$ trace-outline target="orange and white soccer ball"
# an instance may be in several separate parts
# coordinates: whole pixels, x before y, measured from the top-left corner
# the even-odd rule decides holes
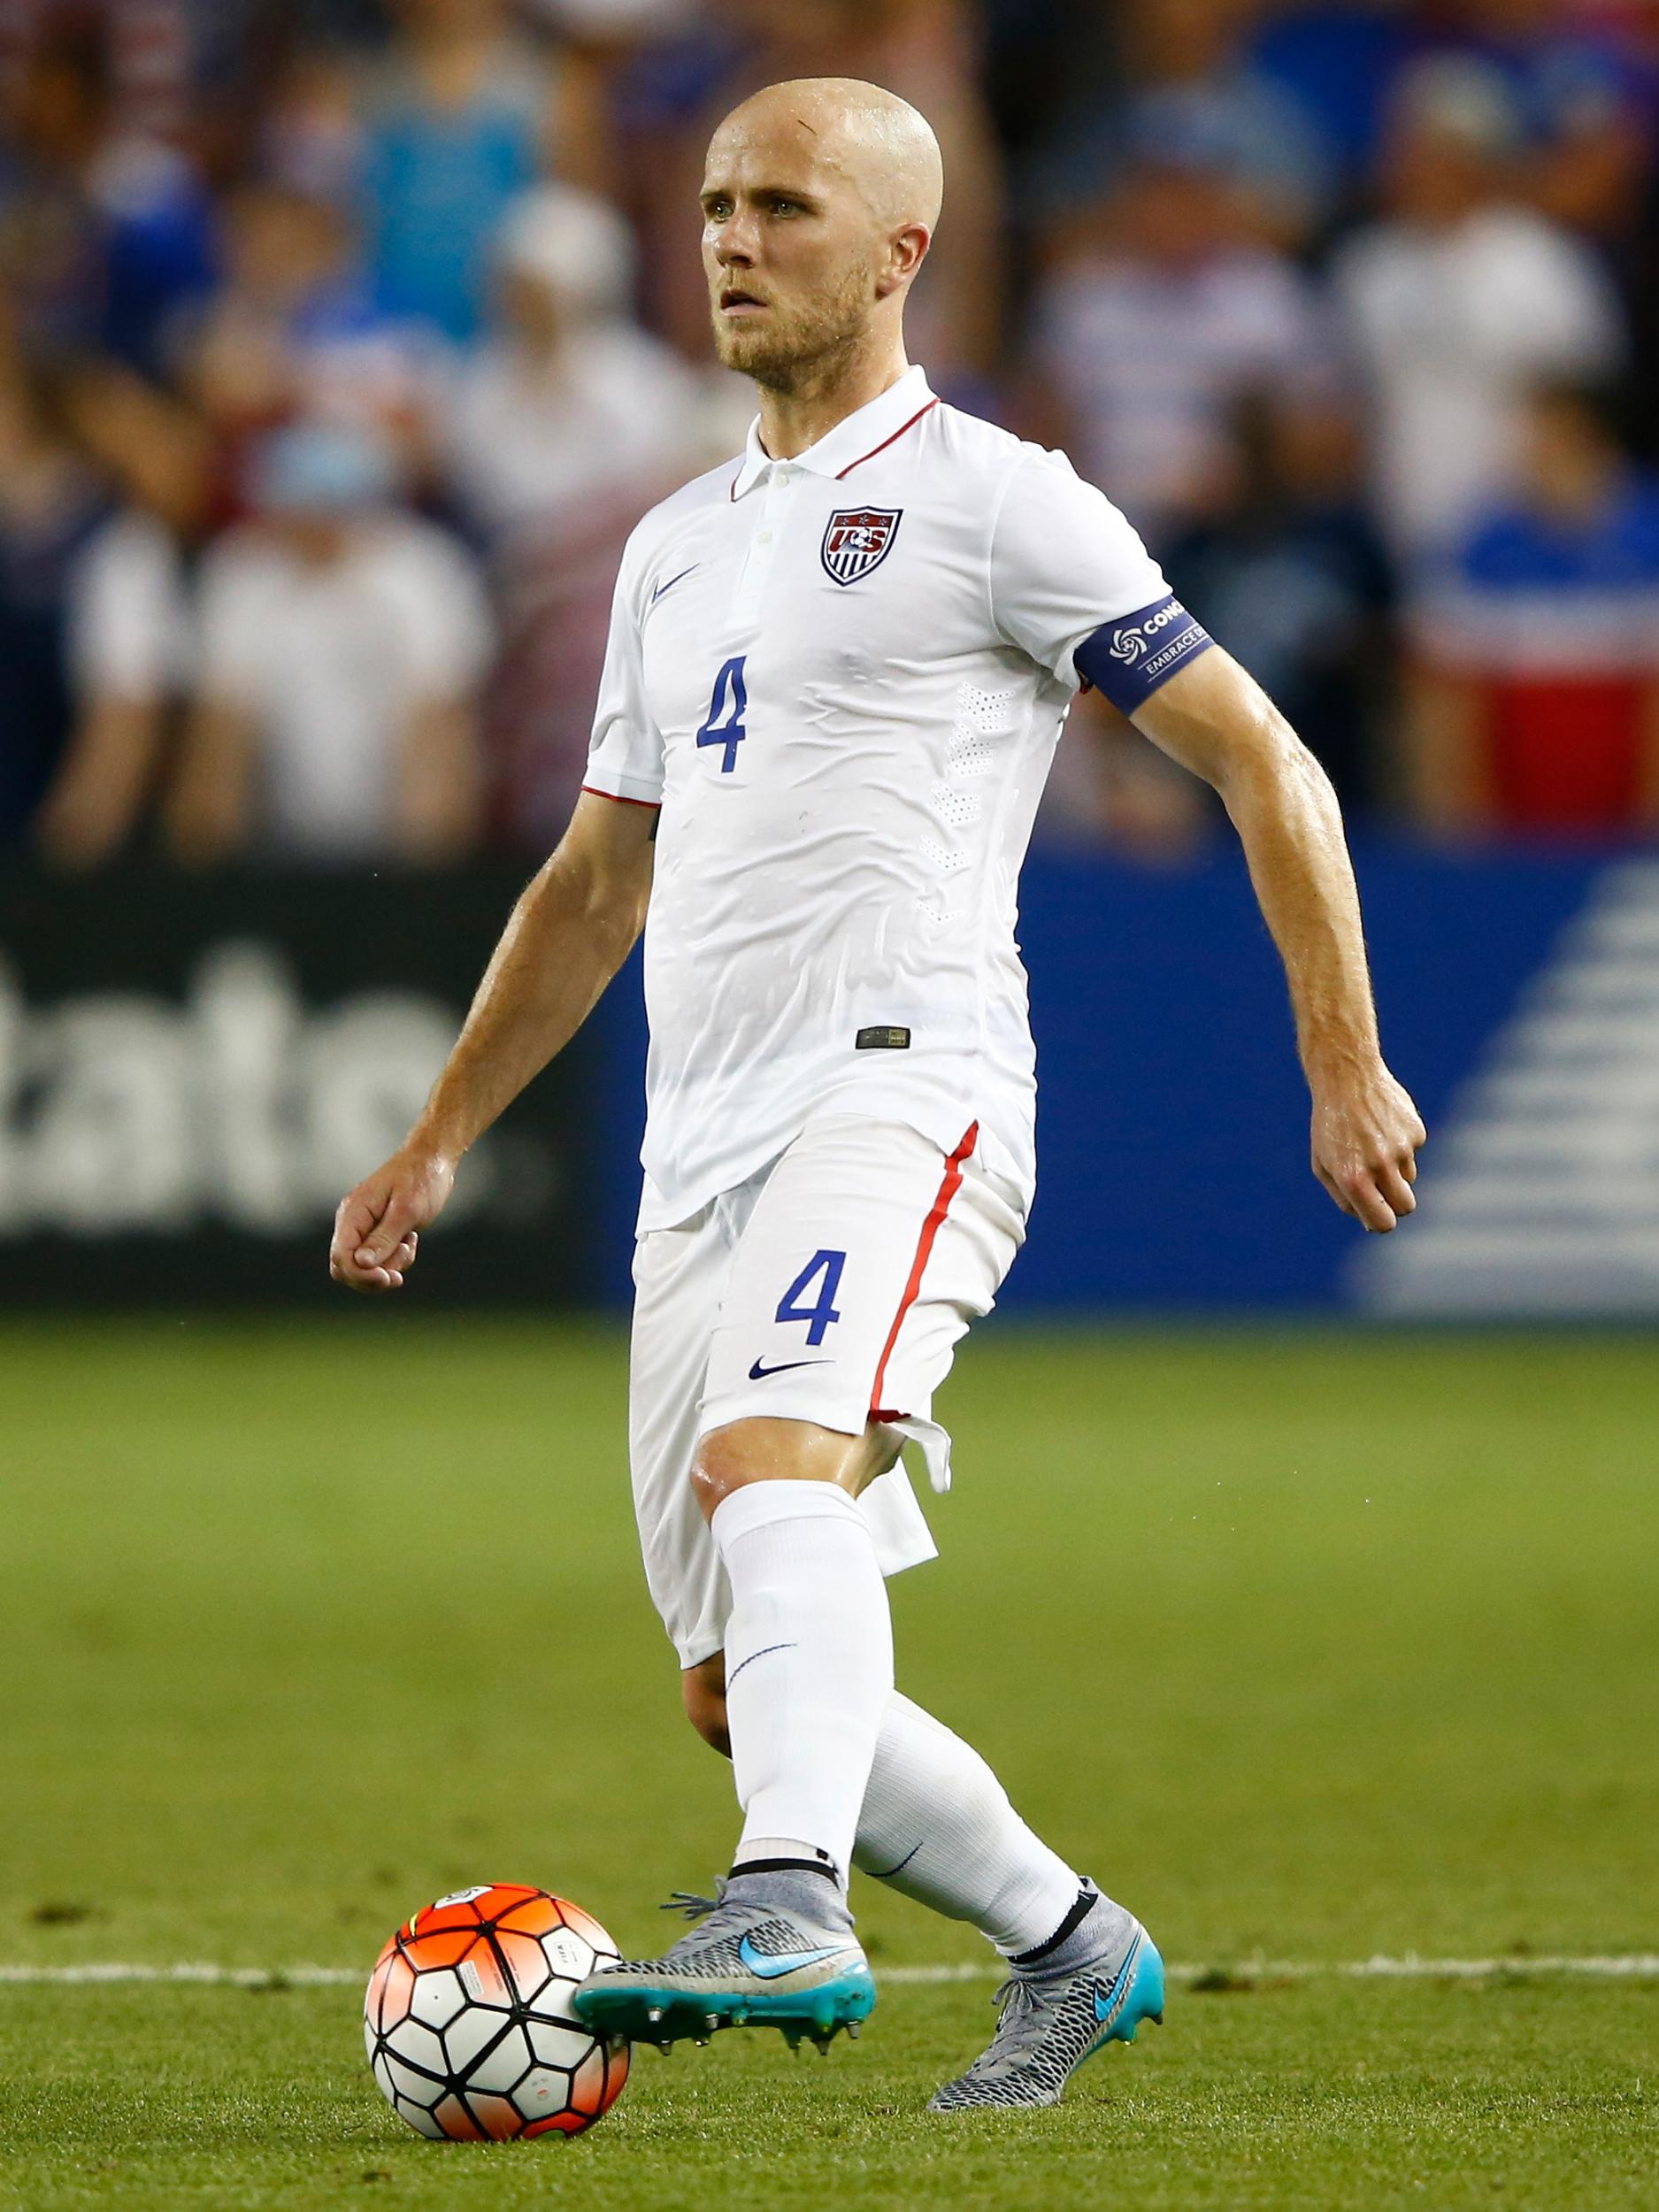
[[[413,1916],[385,1946],[370,1979],[365,2002],[365,2040],[375,2079],[396,2111],[417,2131],[432,2138],[499,2139],[585,2131],[610,2108],[627,2079],[627,2047],[616,2051],[576,2018],[570,2003],[572,1989],[599,1963],[618,1955],[603,1927],[579,1907],[534,1887],[488,1884],[451,1893]]]

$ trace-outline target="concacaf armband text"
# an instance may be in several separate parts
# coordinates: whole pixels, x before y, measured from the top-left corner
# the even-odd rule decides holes
[[[1132,716],[1164,682],[1215,641],[1172,594],[1149,606],[1102,625],[1075,649],[1073,661],[1084,687],[1095,687],[1122,714]]]

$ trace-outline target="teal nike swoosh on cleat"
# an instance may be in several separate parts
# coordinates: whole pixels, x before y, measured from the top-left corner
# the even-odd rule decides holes
[[[1133,1952],[1108,1989],[1095,1988],[1094,2002],[1096,2020],[1102,2024],[1108,2022],[1113,2016],[1117,1994],[1133,1962]]]
[[[687,2037],[703,2041],[721,2029],[741,2024],[776,2026],[793,2042],[808,2037],[822,2048],[842,2029],[854,2032],[877,2001],[874,1984],[851,1928],[833,1937],[824,1924],[759,1902],[730,1898],[723,1883],[713,1900],[680,1895],[676,1900],[695,1927],[657,1960],[619,1961],[596,1969],[572,1993],[570,2004],[577,2017],[612,2039],[650,2040],[664,2047]]]
[[[593,1976],[572,1995],[574,2015],[603,2033],[662,2044],[687,2038],[703,2039],[719,2030],[738,2025],[776,2025],[791,2039],[805,2036],[820,2042],[844,2028],[855,2031],[873,2009],[877,1993],[868,1969],[860,1964],[831,1979],[805,1989],[722,1987],[716,1980],[674,1985],[668,1978],[619,1981],[614,1972]]]
[[[1111,2040],[1133,2041],[1137,2029],[1145,2019],[1162,2024],[1164,2002],[1164,1969],[1162,1955],[1143,1930],[1109,1987],[1103,1991],[1097,1985],[1094,1993],[1094,2013],[1103,2032],[1093,2047],[1096,2048]]]
[[[962,2076],[941,2086],[928,2104],[934,2112],[1046,2107],[1059,2104],[1068,2078],[1086,2060],[1111,2041],[1133,2042],[1142,2022],[1163,2020],[1165,1975],[1161,1955],[1143,1928],[1136,1922],[1128,1948],[1107,1982],[1099,1964],[1044,1979],[1016,1976],[999,1991],[999,2025],[990,2045]]]
[[[765,1954],[756,1949],[750,1938],[745,1935],[739,1943],[738,1956],[743,1966],[762,1979],[772,1980],[836,1955],[847,1947],[838,1944],[792,1954]]]

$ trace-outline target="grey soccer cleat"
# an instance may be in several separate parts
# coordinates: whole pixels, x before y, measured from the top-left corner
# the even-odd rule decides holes
[[[712,1900],[678,1894],[667,1909],[680,1909],[698,1924],[657,1960],[619,1962],[589,1975],[573,1993],[572,2007],[578,2017],[610,2039],[655,2042],[665,2050],[677,2039],[704,2040],[722,2028],[746,2024],[780,2027],[794,2048],[807,2036],[824,2052],[842,2027],[852,2036],[875,2005],[875,1986],[861,1947],[836,1897],[839,1926],[816,1924],[804,1915],[772,1902],[732,1898],[722,1880]]]
[[[1136,1921],[1126,1949],[1064,1974],[1046,1977],[1017,1971],[999,1990],[1000,2022],[989,2047],[962,2076],[941,2087],[926,2108],[938,2112],[1057,2105],[1070,2075],[1087,2058],[1111,2040],[1133,2041],[1142,2020],[1162,2023],[1164,1998],[1164,1963],[1151,1939]]]

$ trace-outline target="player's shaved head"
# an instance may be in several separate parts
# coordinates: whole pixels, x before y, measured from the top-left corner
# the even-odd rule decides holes
[[[897,95],[859,79],[827,77],[785,81],[763,88],[731,111],[716,129],[710,152],[729,134],[738,142],[791,151],[849,183],[881,226],[919,223],[932,234],[939,220],[943,188],[942,158],[934,132],[918,111]]]
[[[782,81],[750,96],[722,120],[710,141],[703,189],[704,251],[718,349],[727,365],[780,391],[826,374],[833,362],[884,328],[896,334],[905,293],[929,246],[942,198],[942,162],[933,128],[910,104],[882,88],[856,79],[817,78]]]

